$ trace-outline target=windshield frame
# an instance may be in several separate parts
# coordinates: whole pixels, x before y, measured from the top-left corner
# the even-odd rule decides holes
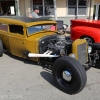
[[[30,36],[35,34],[38,33],[46,31],[47,33],[47,31],[52,32],[56,32],[57,30],[57,25],[54,23],[49,23],[45,24],[41,24],[35,25],[30,26],[26,28],[27,32],[27,35]],[[38,27],[42,27],[41,30],[29,33],[29,32],[28,28],[32,28],[31,27],[33,28]],[[56,29],[54,30],[50,29],[51,27],[54,27]],[[46,28],[43,26],[52,26],[50,27]],[[43,27],[44,27],[44,28],[43,29]],[[49,29],[48,29],[48,28],[49,28]]]

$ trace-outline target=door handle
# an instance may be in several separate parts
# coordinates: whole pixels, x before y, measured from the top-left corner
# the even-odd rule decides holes
[[[23,44],[25,44],[25,41],[23,41]]]

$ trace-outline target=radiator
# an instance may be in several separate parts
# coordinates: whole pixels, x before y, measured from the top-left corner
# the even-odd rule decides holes
[[[83,65],[87,62],[88,62],[88,45],[86,41],[87,40],[82,39],[78,39],[74,41],[72,45],[72,53],[76,55],[76,59]]]

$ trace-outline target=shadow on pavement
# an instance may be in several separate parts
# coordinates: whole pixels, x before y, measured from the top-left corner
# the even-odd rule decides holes
[[[5,54],[14,59],[24,62],[26,64],[38,65],[36,61],[35,63],[34,61],[22,58],[16,56],[11,54],[12,53],[6,52],[5,53]]]
[[[43,71],[43,72],[40,73],[40,74],[46,81],[52,85],[57,88],[52,76],[52,74],[48,72]]]
[[[10,52],[5,52],[5,54],[14,59],[24,62],[26,64],[30,64],[39,66],[43,67],[44,71],[40,73],[43,78],[44,79],[49,83],[55,87],[57,88],[53,79],[52,74],[51,68],[47,67],[47,68],[43,66],[45,65],[38,65],[37,62],[36,62],[22,58],[15,56],[9,53]]]

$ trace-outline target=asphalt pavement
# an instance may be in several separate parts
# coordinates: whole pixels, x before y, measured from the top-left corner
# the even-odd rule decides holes
[[[100,100],[100,69],[96,69],[92,68],[88,71],[87,72],[87,83],[84,89],[79,93],[75,95],[69,95],[59,90],[56,86],[52,77],[52,75],[50,71],[42,68],[42,66],[38,65],[32,61],[27,60],[16,57],[11,55],[12,54],[7,53],[2,56],[4,57],[0,57],[0,100]]]

